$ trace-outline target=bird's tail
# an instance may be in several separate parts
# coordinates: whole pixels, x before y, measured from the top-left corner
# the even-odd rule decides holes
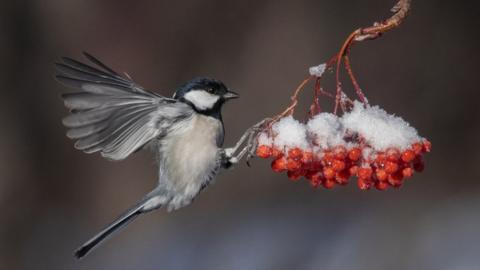
[[[145,198],[133,207],[121,215],[105,228],[77,249],[74,254],[77,259],[80,259],[87,255],[89,252],[111,236],[116,232],[123,228],[131,222],[142,213],[152,210],[148,205],[152,203],[151,200],[155,199],[150,196],[146,196]]]

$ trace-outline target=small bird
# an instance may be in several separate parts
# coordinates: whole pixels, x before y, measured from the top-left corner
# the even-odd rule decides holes
[[[78,90],[74,92],[61,94],[65,105],[71,113],[63,119],[63,124],[68,128],[67,137],[76,140],[75,148],[87,153],[99,152],[104,157],[111,160],[122,160],[148,145],[156,154],[159,171],[157,186],[135,205],[75,251],[76,258],[82,258],[109,236],[142,214],[163,207],[169,210],[176,210],[191,203],[201,190],[208,186],[221,168],[227,168],[238,161],[245,154],[246,149],[236,156],[232,156],[240,146],[240,141],[234,148],[223,149],[224,129],[221,112],[224,102],[240,97],[236,93],[231,91],[220,81],[207,78],[195,78],[178,89],[171,99],[143,88],[135,83],[127,74],[121,75],[87,53],[83,53],[93,66],[65,57],[56,66],[58,73],[55,78],[64,85]]]

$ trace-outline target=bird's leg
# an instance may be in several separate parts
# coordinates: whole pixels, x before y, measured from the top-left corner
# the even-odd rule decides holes
[[[239,162],[244,156],[244,155],[248,153],[248,158],[251,158],[253,152],[255,151],[257,138],[259,134],[263,129],[266,123],[272,120],[267,118],[254,125],[246,130],[234,147],[228,148],[223,149],[224,157],[227,162],[223,164],[230,164],[226,166],[228,167],[232,165],[231,164],[235,164]],[[244,146],[237,154],[237,152],[243,144]],[[246,144],[244,144],[246,140]]]
[[[235,154],[252,132],[251,128],[249,128],[241,137],[237,142],[234,147],[226,148],[224,150],[226,156],[231,158]]]

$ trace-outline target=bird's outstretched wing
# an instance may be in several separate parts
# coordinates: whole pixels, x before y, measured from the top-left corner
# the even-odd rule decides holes
[[[166,133],[172,123],[189,117],[193,111],[188,105],[173,99],[167,98],[144,89],[130,79],[117,73],[89,54],[84,53],[87,59],[96,66],[91,66],[66,57],[62,58],[62,63],[55,63],[58,71],[57,80],[66,85],[81,91],[62,94],[65,105],[72,113],[63,119],[63,124],[68,128],[67,137],[77,140],[74,147],[87,153],[101,152],[102,156],[115,160],[122,160],[143,146],[151,140]]]

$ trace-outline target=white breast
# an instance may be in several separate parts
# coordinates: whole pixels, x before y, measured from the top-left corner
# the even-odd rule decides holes
[[[162,140],[161,153],[160,184],[165,187],[172,196],[171,207],[175,209],[189,203],[192,198],[198,193],[203,184],[211,180],[218,169],[219,165],[218,161],[219,149],[217,145],[218,136],[223,135],[223,128],[220,121],[211,117],[200,115],[194,115],[190,120],[185,122],[180,129],[174,131]]]

